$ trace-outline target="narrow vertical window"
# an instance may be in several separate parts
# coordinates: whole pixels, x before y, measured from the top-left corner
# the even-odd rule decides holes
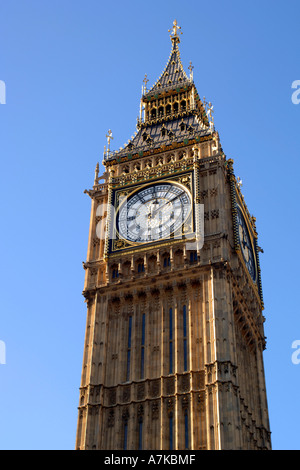
[[[139,421],[139,439],[138,450],[142,450],[142,444],[143,428],[143,421],[141,418]]]
[[[184,413],[185,429],[185,449],[188,449],[189,447],[189,441],[188,418],[188,410],[186,409]]]
[[[124,437],[123,450],[127,450],[127,445],[128,429],[128,424],[127,419],[124,423]]]
[[[164,267],[170,267],[170,257],[166,256],[165,258],[164,256]]]
[[[144,264],[144,262],[139,262],[138,265],[138,273],[141,273],[145,271]]]
[[[145,378],[144,377],[144,365],[145,347],[145,314],[143,314],[142,317],[142,328],[141,347],[141,379]]]
[[[128,332],[128,337],[127,356],[127,366],[126,377],[126,381],[129,381],[130,376],[130,372],[131,346],[131,341],[132,323],[132,318],[130,315],[129,319]]]
[[[173,450],[173,413],[170,413],[169,416],[169,450]]]
[[[187,324],[186,305],[184,305],[183,308],[183,344],[184,362],[184,371],[187,371],[188,367],[187,362]]]
[[[112,278],[115,279],[119,277],[119,275],[118,268],[114,268],[116,269],[113,269],[112,274]]]
[[[197,262],[198,258],[197,253],[197,251],[191,251],[190,256],[190,263],[192,263]]]
[[[171,307],[169,310],[169,374],[172,374],[173,372],[173,312]]]

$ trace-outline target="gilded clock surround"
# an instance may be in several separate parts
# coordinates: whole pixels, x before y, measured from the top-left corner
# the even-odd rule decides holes
[[[113,138],[111,129],[107,134],[107,146],[104,150],[104,174],[100,177],[97,163],[93,188],[85,191],[91,197],[91,214],[87,258],[83,265],[85,272],[84,296],[87,304],[87,319],[79,402],[76,449],[141,450],[160,450],[271,449],[271,444],[262,350],[267,346],[264,331],[263,303],[258,240],[255,219],[248,210],[233,168],[233,161],[224,154],[213,120],[213,105],[200,98],[195,85],[191,63],[189,77],[184,71],[179,52],[180,28],[175,20],[171,31],[172,48],[166,67],[154,85],[147,90],[148,80],[145,76],[136,134],[121,148],[112,152],[110,145]],[[192,201],[191,230],[184,239],[166,239],[137,245],[120,239],[110,240],[109,235],[113,220],[110,204],[118,211],[120,195],[128,196],[137,190],[162,181],[174,182],[188,189]],[[240,246],[237,219],[237,205],[241,208],[255,254],[257,275],[254,282],[249,273]],[[195,241],[202,222],[204,226],[204,244],[188,246],[187,242]],[[204,209],[202,221],[199,209],[200,203]]]
[[[112,240],[111,251],[113,253],[117,251],[135,247],[140,250],[146,244],[148,248],[152,242],[152,244],[163,243],[166,241],[166,237],[154,241],[140,242],[129,241],[120,235],[117,228],[115,230],[115,239]],[[194,235],[194,205],[191,203],[191,210],[183,222],[184,234],[179,227],[175,232],[170,233],[170,239],[168,239],[168,243],[175,239],[175,240],[186,238],[192,238]],[[191,172],[177,177],[172,176],[168,178],[160,179],[158,183],[171,183],[185,190],[189,195],[191,202],[193,199],[192,190],[193,182],[193,175]],[[116,190],[114,199],[116,208],[115,219],[117,219],[120,208],[119,201],[120,197],[130,198],[139,191],[148,187],[151,187],[155,182],[151,181],[151,183],[138,184],[133,186],[130,188]]]

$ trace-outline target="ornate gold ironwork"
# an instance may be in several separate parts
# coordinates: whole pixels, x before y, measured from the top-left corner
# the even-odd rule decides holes
[[[181,29],[180,25],[179,27],[176,19],[175,19],[173,23],[173,26],[171,30],[168,30],[168,32],[171,32],[171,36],[170,34],[171,39],[178,38],[179,40],[178,31],[178,30],[181,30]],[[183,33],[180,31],[180,35],[181,34]]]

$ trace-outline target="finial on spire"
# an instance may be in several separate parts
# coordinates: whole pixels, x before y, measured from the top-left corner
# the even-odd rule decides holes
[[[193,78],[193,72],[194,66],[193,66],[191,61],[190,60],[190,64],[188,68],[190,71],[190,79],[192,82]]]
[[[176,18],[173,23],[173,26],[171,30],[168,30],[168,32],[172,32],[171,33],[170,37],[172,41],[177,42],[179,43],[180,41],[178,33],[178,29],[179,30],[181,30],[181,29],[180,25],[179,27]],[[180,31],[180,35],[181,34],[183,33]]]
[[[97,185],[98,184],[99,176],[99,163],[97,162],[95,170],[95,174],[94,185]]]
[[[213,108],[214,108],[211,102],[209,102],[207,107],[207,111],[206,111],[209,118],[210,129],[213,130],[214,128],[214,119],[213,115],[214,111]]]
[[[106,134],[107,142],[108,145],[107,148],[108,153],[110,150],[110,141],[113,140],[112,133],[112,132],[109,128],[108,134]]]
[[[104,158],[109,156],[110,150],[110,143],[112,139],[113,141],[112,132],[109,128],[108,134],[106,134],[107,142],[107,146],[108,147],[104,146]]]
[[[207,103],[205,97],[203,97],[203,103],[205,110],[206,113],[209,121],[209,126],[211,130],[214,130],[214,119],[213,115],[214,111],[213,109],[214,107],[211,102]]]
[[[242,181],[238,175],[237,180],[237,184],[240,189],[243,185],[242,182]]]
[[[144,83],[143,90],[142,94],[145,94],[147,90],[147,84],[149,80],[148,81],[147,74],[145,74],[145,76],[143,82]]]

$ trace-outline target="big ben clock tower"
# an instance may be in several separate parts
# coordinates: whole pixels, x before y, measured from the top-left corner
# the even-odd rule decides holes
[[[87,319],[80,393],[76,449],[132,450],[271,449],[263,359],[265,346],[263,304],[255,218],[250,215],[234,173],[233,160],[226,158],[214,126],[212,105],[200,98],[193,80],[192,65],[188,76],[184,71],[179,54],[180,28],[175,20],[170,34],[172,46],[169,60],[157,82],[149,90],[145,78],[136,133],[123,148],[112,152],[110,148],[112,132],[107,133],[108,144],[104,153],[105,173],[100,178],[97,164],[93,188],[87,191],[92,203],[84,292],[87,305]]]

